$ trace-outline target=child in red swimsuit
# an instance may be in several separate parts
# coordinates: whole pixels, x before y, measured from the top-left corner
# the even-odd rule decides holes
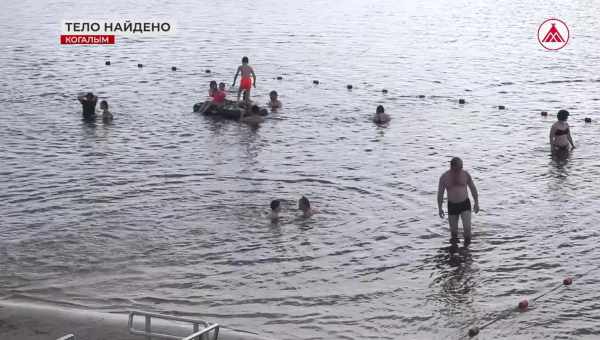
[[[212,97],[212,103],[219,106],[224,105],[226,96],[225,85],[224,83],[220,83],[219,86],[218,90],[214,91]]]
[[[239,66],[236,72],[232,86],[235,86],[236,81],[239,74],[241,73],[240,87],[239,87],[237,99],[239,103],[241,92],[244,91],[244,101],[249,103],[250,97],[250,92],[252,86],[256,87],[256,76],[252,67],[248,64],[249,62],[248,57],[244,56],[242,59],[242,65]]]

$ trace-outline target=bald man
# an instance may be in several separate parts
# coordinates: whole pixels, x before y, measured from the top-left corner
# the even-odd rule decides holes
[[[473,212],[479,213],[478,193],[472,178],[468,172],[463,170],[463,162],[459,157],[453,157],[450,163],[450,170],[447,171],[440,177],[437,196],[439,214],[440,218],[444,218],[443,204],[444,192],[447,192],[448,200],[448,218],[451,234],[451,242],[458,242],[458,222],[460,217],[462,221],[464,232],[464,241],[467,246],[471,241],[471,203],[468,195],[467,186],[470,190],[474,201]]]

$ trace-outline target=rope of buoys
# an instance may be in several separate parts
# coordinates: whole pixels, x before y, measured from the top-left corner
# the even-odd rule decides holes
[[[561,283],[550,289],[531,299],[532,303],[563,287],[572,285],[575,278],[581,278],[585,276],[591,272],[600,268],[600,266],[593,268],[582,274],[576,275],[573,277],[565,277]],[[469,329],[467,334],[468,338],[474,337],[480,333],[480,331],[490,326],[498,321],[503,319],[514,312],[515,308],[509,308],[500,313],[497,317],[480,326],[474,326]],[[522,312],[526,311],[529,306],[529,300],[523,298],[517,305],[517,309]]]

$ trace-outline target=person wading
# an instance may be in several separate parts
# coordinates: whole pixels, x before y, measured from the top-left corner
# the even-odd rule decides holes
[[[474,201],[473,211],[478,214],[479,210],[478,193],[472,178],[468,172],[463,170],[463,162],[459,157],[453,157],[450,163],[450,170],[447,171],[440,177],[437,196],[439,214],[440,218],[444,218],[443,204],[444,192],[447,191],[448,201],[448,218],[451,234],[451,242],[456,243],[459,241],[458,236],[458,224],[459,218],[462,220],[465,246],[469,244],[471,240],[471,203],[468,196],[467,187],[469,188],[473,197]]]

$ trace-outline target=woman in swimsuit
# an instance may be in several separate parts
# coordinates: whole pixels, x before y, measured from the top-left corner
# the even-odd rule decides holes
[[[553,152],[569,151],[569,145],[573,149],[575,148],[573,140],[571,136],[569,126],[567,120],[570,113],[566,110],[560,110],[557,114],[558,121],[553,124],[549,136],[550,144]]]

